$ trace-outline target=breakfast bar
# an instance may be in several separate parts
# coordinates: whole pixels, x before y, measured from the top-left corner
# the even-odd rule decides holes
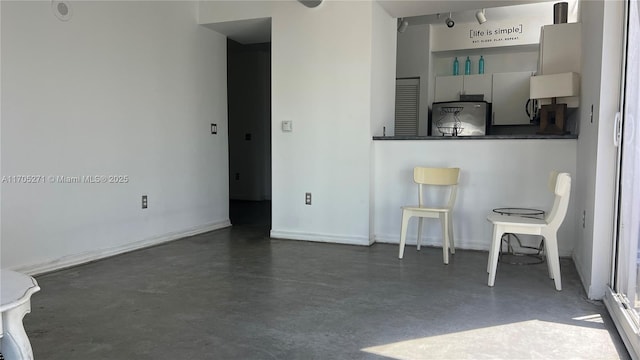
[[[471,137],[373,137],[375,183],[374,190],[375,242],[398,243],[401,223],[400,207],[417,201],[417,192],[412,176],[414,166],[447,167],[460,167],[460,180],[453,222],[456,247],[464,249],[488,250],[491,242],[491,225],[485,220],[493,209],[503,207],[520,207],[546,210],[553,201],[547,190],[547,179],[550,171],[555,170],[576,174],[577,140],[576,135],[549,136],[545,135],[497,136]],[[576,217],[568,216],[558,235],[560,256],[570,255],[574,240],[578,238]],[[439,224],[426,222],[423,238],[424,245],[441,246],[441,230]],[[410,223],[407,244],[414,244],[417,235],[416,226]],[[523,239],[525,245],[537,246],[539,239]],[[569,205],[569,214],[577,214],[572,200]],[[574,186],[580,186],[580,179],[575,179]]]

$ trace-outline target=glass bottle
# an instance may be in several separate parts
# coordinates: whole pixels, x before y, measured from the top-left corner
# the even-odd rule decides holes
[[[470,75],[471,73],[471,62],[468,56],[465,62],[465,75]]]
[[[484,61],[483,56],[480,56],[478,71],[479,74],[484,74]]]
[[[458,75],[459,73],[459,63],[457,57],[455,57],[453,64],[453,75]]]

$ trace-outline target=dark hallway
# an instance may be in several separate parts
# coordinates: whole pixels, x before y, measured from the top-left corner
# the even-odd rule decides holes
[[[268,231],[271,226],[271,201],[267,200],[261,201],[230,200],[229,209],[229,214],[232,225],[236,226],[239,225],[247,225],[263,227]]]
[[[229,141],[229,204],[230,218],[232,225],[253,225],[263,227],[269,232],[271,224],[271,43],[266,43],[243,45],[228,38],[227,44]]]

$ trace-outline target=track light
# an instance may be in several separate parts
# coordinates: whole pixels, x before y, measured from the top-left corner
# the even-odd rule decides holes
[[[452,28],[454,27],[455,23],[451,16],[451,12],[450,11],[449,16],[445,21],[447,27]]]
[[[487,20],[485,14],[485,9],[484,9],[477,11],[475,15],[477,20],[479,24],[482,24],[486,22]]]
[[[407,28],[409,24],[408,21],[403,18],[399,18],[398,21],[398,26],[397,30],[399,33],[403,33]]]
[[[304,5],[309,8],[314,8],[318,6],[322,3],[323,0],[297,0]]]

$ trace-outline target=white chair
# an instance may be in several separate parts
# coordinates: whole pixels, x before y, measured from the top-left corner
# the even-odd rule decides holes
[[[558,250],[557,232],[566,216],[570,196],[571,184],[571,174],[552,172],[549,178],[549,188],[555,195],[554,204],[544,219],[494,214],[488,215],[488,219],[493,225],[493,237],[487,267],[489,286],[494,286],[497,266],[503,233],[532,235],[538,235],[544,237],[544,251],[548,265],[549,275],[554,280],[556,289],[561,291],[561,277]]]
[[[456,197],[459,174],[460,168],[438,168],[416,167],[414,170],[414,182],[418,184],[418,197],[419,201],[418,206],[408,206],[402,207],[402,219],[399,254],[399,259],[403,258],[408,222],[411,217],[419,217],[417,240],[417,250],[420,250],[423,222],[423,218],[439,218],[441,223],[443,235],[443,259],[445,264],[448,264],[448,259],[449,249],[453,255],[455,251],[453,235],[452,216],[452,212]],[[425,204],[423,186],[430,186],[445,187],[449,187],[449,192],[446,204],[439,207],[429,207]]]

